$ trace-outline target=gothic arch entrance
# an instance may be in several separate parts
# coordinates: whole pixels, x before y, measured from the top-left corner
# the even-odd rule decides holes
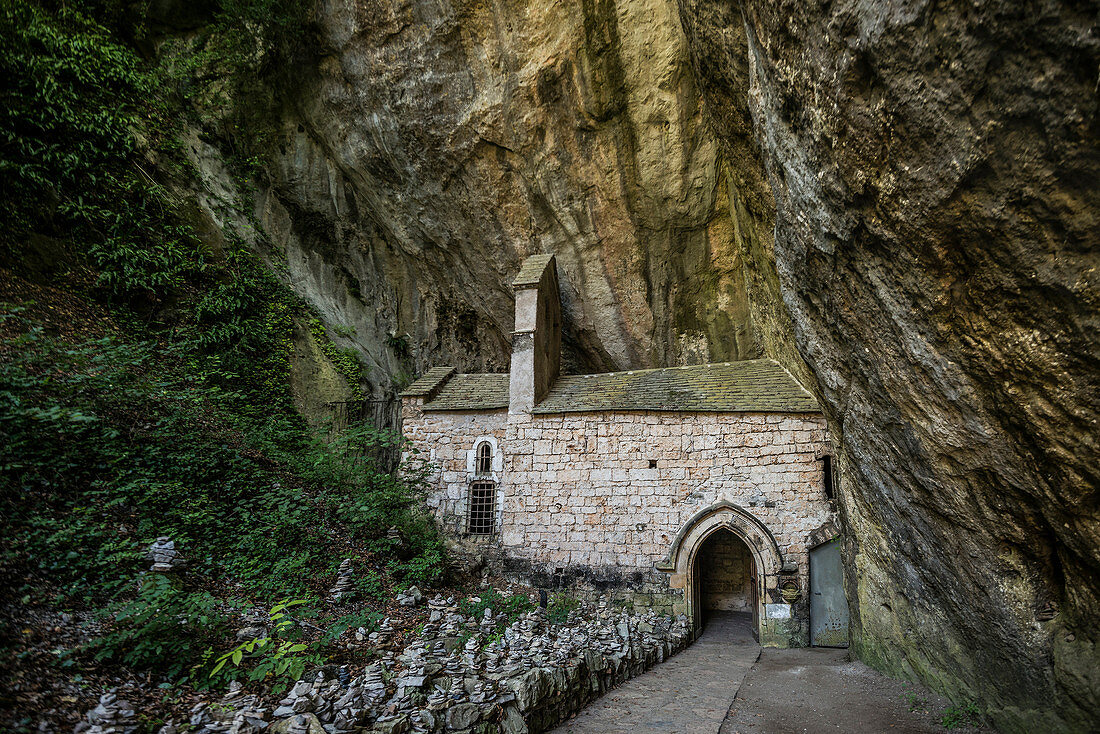
[[[704,591],[705,565],[714,544],[740,541],[751,562],[746,564],[746,588],[754,635],[761,640],[764,605],[769,590],[777,588],[779,573],[782,567],[782,557],[774,537],[764,524],[747,510],[727,501],[720,501],[696,514],[685,524],[672,543],[668,555],[656,565],[657,569],[671,574],[670,585],[684,590],[685,612],[691,618],[696,635],[701,630],[704,622]],[[727,534],[710,541],[711,537],[721,533]]]
[[[705,628],[714,615],[722,614],[734,619],[748,616],[751,620],[751,627],[758,639],[759,619],[759,574],[756,569],[756,563],[744,541],[724,527],[720,527],[706,537],[699,547],[694,559],[692,573],[693,585],[690,591],[697,624],[700,629]]]

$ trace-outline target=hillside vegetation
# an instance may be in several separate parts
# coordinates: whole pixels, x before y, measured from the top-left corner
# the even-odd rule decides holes
[[[6,202],[0,249],[0,527],[4,584],[0,655],[14,682],[0,702],[0,726],[17,729],[54,706],[80,713],[65,697],[136,672],[180,696],[182,681],[192,687],[221,686],[230,678],[289,681],[307,664],[340,660],[333,642],[347,627],[373,626],[395,588],[436,582],[442,571],[442,553],[433,525],[418,509],[421,468],[406,464],[390,475],[374,467],[371,448],[401,441],[364,425],[336,434],[310,427],[295,411],[289,388],[292,319],[315,317],[278,279],[255,247],[232,232],[200,234],[183,187],[201,185],[179,151],[179,131],[193,117],[215,113],[253,143],[264,131],[248,127],[258,106],[236,104],[244,94],[254,101],[268,93],[266,81],[294,51],[283,42],[296,22],[291,3],[225,2],[219,7],[188,70],[140,54],[145,29],[118,4],[93,2],[55,3],[14,0],[0,10],[0,62],[3,66],[0,168]],[[269,612],[280,602],[307,624],[281,629],[270,644],[229,657],[212,677],[218,659],[237,647],[233,634],[249,611]],[[158,535],[173,538],[189,564],[173,575],[146,574],[145,551]],[[337,614],[320,603],[343,557],[355,562],[354,601]],[[245,191],[254,170],[245,145],[230,152]]]

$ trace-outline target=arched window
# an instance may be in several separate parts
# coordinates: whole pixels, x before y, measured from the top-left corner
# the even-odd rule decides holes
[[[492,471],[492,445],[487,442],[483,442],[477,446],[476,459],[476,474],[489,475]]]
[[[500,458],[493,455],[497,449],[496,438],[489,436],[482,436],[475,439],[473,452],[467,454],[467,462],[468,471],[473,470],[468,492],[466,526],[467,534],[486,536],[496,533],[497,487],[493,473],[495,464]]]

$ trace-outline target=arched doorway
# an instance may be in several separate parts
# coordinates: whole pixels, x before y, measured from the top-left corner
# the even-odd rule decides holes
[[[701,596],[699,556],[709,538],[716,533],[726,533],[735,537],[747,549],[751,559],[750,596],[753,636],[761,641],[761,626],[763,619],[763,606],[769,591],[777,588],[783,558],[774,537],[764,524],[750,512],[727,500],[720,501],[698,512],[687,521],[672,542],[667,557],[655,565],[656,569],[671,574],[670,587],[684,591],[684,611],[692,621],[697,635],[702,628],[704,621],[703,601]]]
[[[700,630],[717,617],[723,618],[725,622],[749,627],[758,640],[759,576],[752,553],[743,540],[725,527],[721,527],[707,537],[700,545],[694,561],[692,594],[695,598]]]

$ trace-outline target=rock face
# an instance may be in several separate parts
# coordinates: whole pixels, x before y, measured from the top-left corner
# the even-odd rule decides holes
[[[1100,707],[1097,625],[1100,602],[1100,517],[1097,469],[1097,233],[1100,229],[1096,13],[1088,4],[851,1],[835,3],[693,0],[670,0],[592,0],[429,3],[424,0],[366,0],[316,6],[321,62],[299,72],[253,213],[276,251],[277,270],[365,355],[374,394],[393,393],[392,381],[447,362],[465,371],[505,371],[513,328],[509,277],[528,253],[554,252],[560,265],[566,325],[564,371],[590,371],[772,356],[817,390],[839,455],[855,649],[870,662],[925,679],[955,698],[981,698],[1005,730],[1086,729]],[[219,159],[198,136],[189,150],[203,176],[226,190],[203,195],[224,202],[236,196]],[[229,207],[202,200],[217,232]]]
[[[716,140],[703,120],[676,8],[666,0],[587,0],[443,4],[404,0],[320,5],[316,19],[323,56],[317,69],[302,69],[270,171],[273,183],[259,193],[258,219],[287,259],[290,281],[332,323],[352,328],[376,376],[415,372],[446,359],[464,371],[506,371],[513,325],[510,277],[527,254],[553,251],[561,267],[566,316],[566,368],[577,372],[758,357]]]
[[[849,578],[856,651],[880,666],[921,676],[957,698],[982,698],[998,726],[1010,731],[1087,730],[1100,710],[1100,657],[1096,630],[1100,605],[1100,510],[1098,499],[1098,234],[1100,225],[1100,154],[1096,88],[1100,54],[1095,8],[1065,4],[852,2],[827,4],[680,0],[680,8],[700,85],[731,168],[732,196],[746,202],[741,220],[761,244],[745,251],[766,277],[770,243],[781,289],[763,277],[749,280],[754,311],[791,314],[797,351],[809,366],[841,453]],[[790,350],[778,320],[763,321],[770,350]]]

